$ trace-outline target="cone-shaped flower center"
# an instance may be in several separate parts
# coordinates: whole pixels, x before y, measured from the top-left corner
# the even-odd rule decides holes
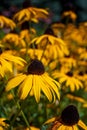
[[[23,4],[23,8],[26,8],[31,7],[31,0],[24,0]]]
[[[21,30],[29,29],[29,23],[30,22],[26,21],[22,23],[21,26]]]
[[[61,117],[63,124],[71,126],[77,124],[79,120],[79,114],[76,107],[73,105],[69,105],[69,106],[65,108],[62,112]]]
[[[73,72],[70,71],[65,74],[71,77],[73,76]]]
[[[41,61],[40,61],[36,59],[32,61],[28,67],[28,74],[33,74],[40,75],[44,73],[45,71],[44,67]]]
[[[2,48],[0,46],[0,54],[2,54]]]
[[[85,75],[84,74],[84,72],[80,71],[79,74],[81,76]]]

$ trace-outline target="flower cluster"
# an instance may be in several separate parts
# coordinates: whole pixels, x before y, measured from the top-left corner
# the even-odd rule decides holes
[[[85,125],[87,116],[86,112],[87,104],[87,100],[86,102],[87,96],[87,40],[86,36],[87,28],[87,22],[78,23],[78,27],[75,23],[77,16],[74,12],[70,11],[66,11],[61,15],[61,19],[66,18],[66,23],[59,22],[51,23],[49,26],[46,22],[50,17],[50,12],[46,9],[38,8],[31,6],[28,7],[24,8],[19,11],[14,15],[12,19],[7,18],[6,16],[0,15],[0,31],[3,35],[0,38],[0,101],[1,105],[0,112],[1,110],[0,119],[0,129],[4,130],[5,129],[18,130],[16,129],[31,130],[35,130],[33,129],[39,130],[40,126],[43,129],[42,125],[45,121],[44,128],[54,130],[78,130],[79,128],[87,130],[87,126]],[[44,23],[43,28],[38,28],[36,23],[40,24],[42,21],[43,25]],[[59,115],[55,117],[47,120],[54,115]],[[50,128],[46,128],[48,124],[50,124]],[[68,22],[70,18],[72,22]],[[8,32],[4,31],[8,28]],[[80,119],[81,117],[85,123]]]

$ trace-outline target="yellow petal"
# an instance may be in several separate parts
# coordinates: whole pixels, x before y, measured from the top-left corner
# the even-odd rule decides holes
[[[36,44],[42,43],[41,42],[42,40],[47,39],[47,35],[43,35],[41,36],[37,39]]]
[[[10,82],[9,80],[6,87],[6,91],[8,91],[12,89],[13,88],[14,88],[20,84],[26,77],[26,75],[24,74],[20,74],[18,75],[10,80]]]
[[[5,74],[5,73],[3,68],[1,64],[0,67],[0,74],[3,78]]]
[[[51,87],[56,94],[59,100],[60,98],[59,90],[58,90],[60,86],[60,84],[56,81],[49,77],[49,76],[45,74],[43,75],[42,76],[43,79],[46,83],[46,85],[47,83],[50,89]]]
[[[47,120],[44,124],[44,125],[47,124],[51,123],[55,121],[56,117],[54,117],[52,118]]]
[[[31,90],[32,89],[33,81],[33,75],[28,75],[20,86],[18,92],[18,96],[19,94],[20,99],[25,99]]]
[[[11,55],[7,53],[3,53],[2,56],[4,59],[11,61],[18,64],[23,66],[24,64],[25,62],[26,64],[26,61],[20,57]]]
[[[79,119],[78,126],[79,126],[85,130],[87,130],[87,126],[80,120]]]
[[[7,70],[8,72],[8,69],[11,73],[12,71],[12,64],[11,63],[7,61],[2,58],[2,59],[1,63],[5,70],[6,71]]]
[[[39,102],[40,98],[40,80],[38,75],[34,75],[33,78],[34,78],[33,81],[33,89],[36,101]]]
[[[51,103],[52,100],[52,94],[48,86],[43,79],[42,75],[41,77],[40,75],[40,82],[41,88],[43,92]]]

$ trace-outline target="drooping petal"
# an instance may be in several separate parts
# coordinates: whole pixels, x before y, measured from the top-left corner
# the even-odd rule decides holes
[[[25,99],[31,90],[33,85],[33,75],[28,75],[20,86],[18,92],[18,96],[19,94],[20,99]]]
[[[38,77],[40,78],[40,81],[41,89],[51,103],[52,99],[52,95],[51,91],[48,86],[47,84],[46,86],[46,84],[43,80],[42,76]]]
[[[25,62],[26,64],[26,61],[20,57],[11,55],[7,53],[3,53],[2,56],[4,59],[11,61],[18,64],[23,66],[24,64]]]
[[[59,83],[51,78],[47,75],[43,74],[45,75],[42,75],[43,81],[47,82],[45,83],[48,84],[49,87],[53,89],[53,90],[56,94],[59,100],[60,98],[59,90],[60,84]]]
[[[47,120],[44,124],[44,125],[47,124],[51,123],[55,121],[56,117],[54,117],[52,118]]]
[[[79,126],[85,130],[87,130],[87,126],[80,120],[78,122],[78,126]]]
[[[36,101],[39,102],[40,98],[40,80],[38,75],[34,75],[33,78],[33,89]]]
[[[12,71],[12,64],[2,58],[1,61],[1,63],[5,71],[7,70],[8,72],[8,69],[11,73]]]

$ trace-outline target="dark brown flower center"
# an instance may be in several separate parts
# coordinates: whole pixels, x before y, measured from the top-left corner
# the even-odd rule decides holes
[[[32,61],[28,67],[28,74],[33,74],[40,75],[44,73],[45,71],[44,67],[41,61],[40,61],[36,59],[34,60],[32,60]]]
[[[70,71],[65,74],[71,77],[73,76],[73,72]]]
[[[32,6],[31,1],[32,0],[24,0],[23,4],[23,8],[27,8]]]
[[[45,34],[53,35],[54,37],[54,33],[52,29],[51,28],[47,28],[44,33]]]
[[[81,70],[79,73],[80,76],[83,76],[84,74],[83,70],[82,72]]]
[[[21,30],[29,29],[30,27],[29,28],[29,23],[30,22],[26,21],[22,23],[21,26]]]
[[[63,110],[61,115],[62,123],[66,125],[71,126],[77,124],[79,120],[79,114],[76,107],[74,105],[70,105],[68,106]]]

